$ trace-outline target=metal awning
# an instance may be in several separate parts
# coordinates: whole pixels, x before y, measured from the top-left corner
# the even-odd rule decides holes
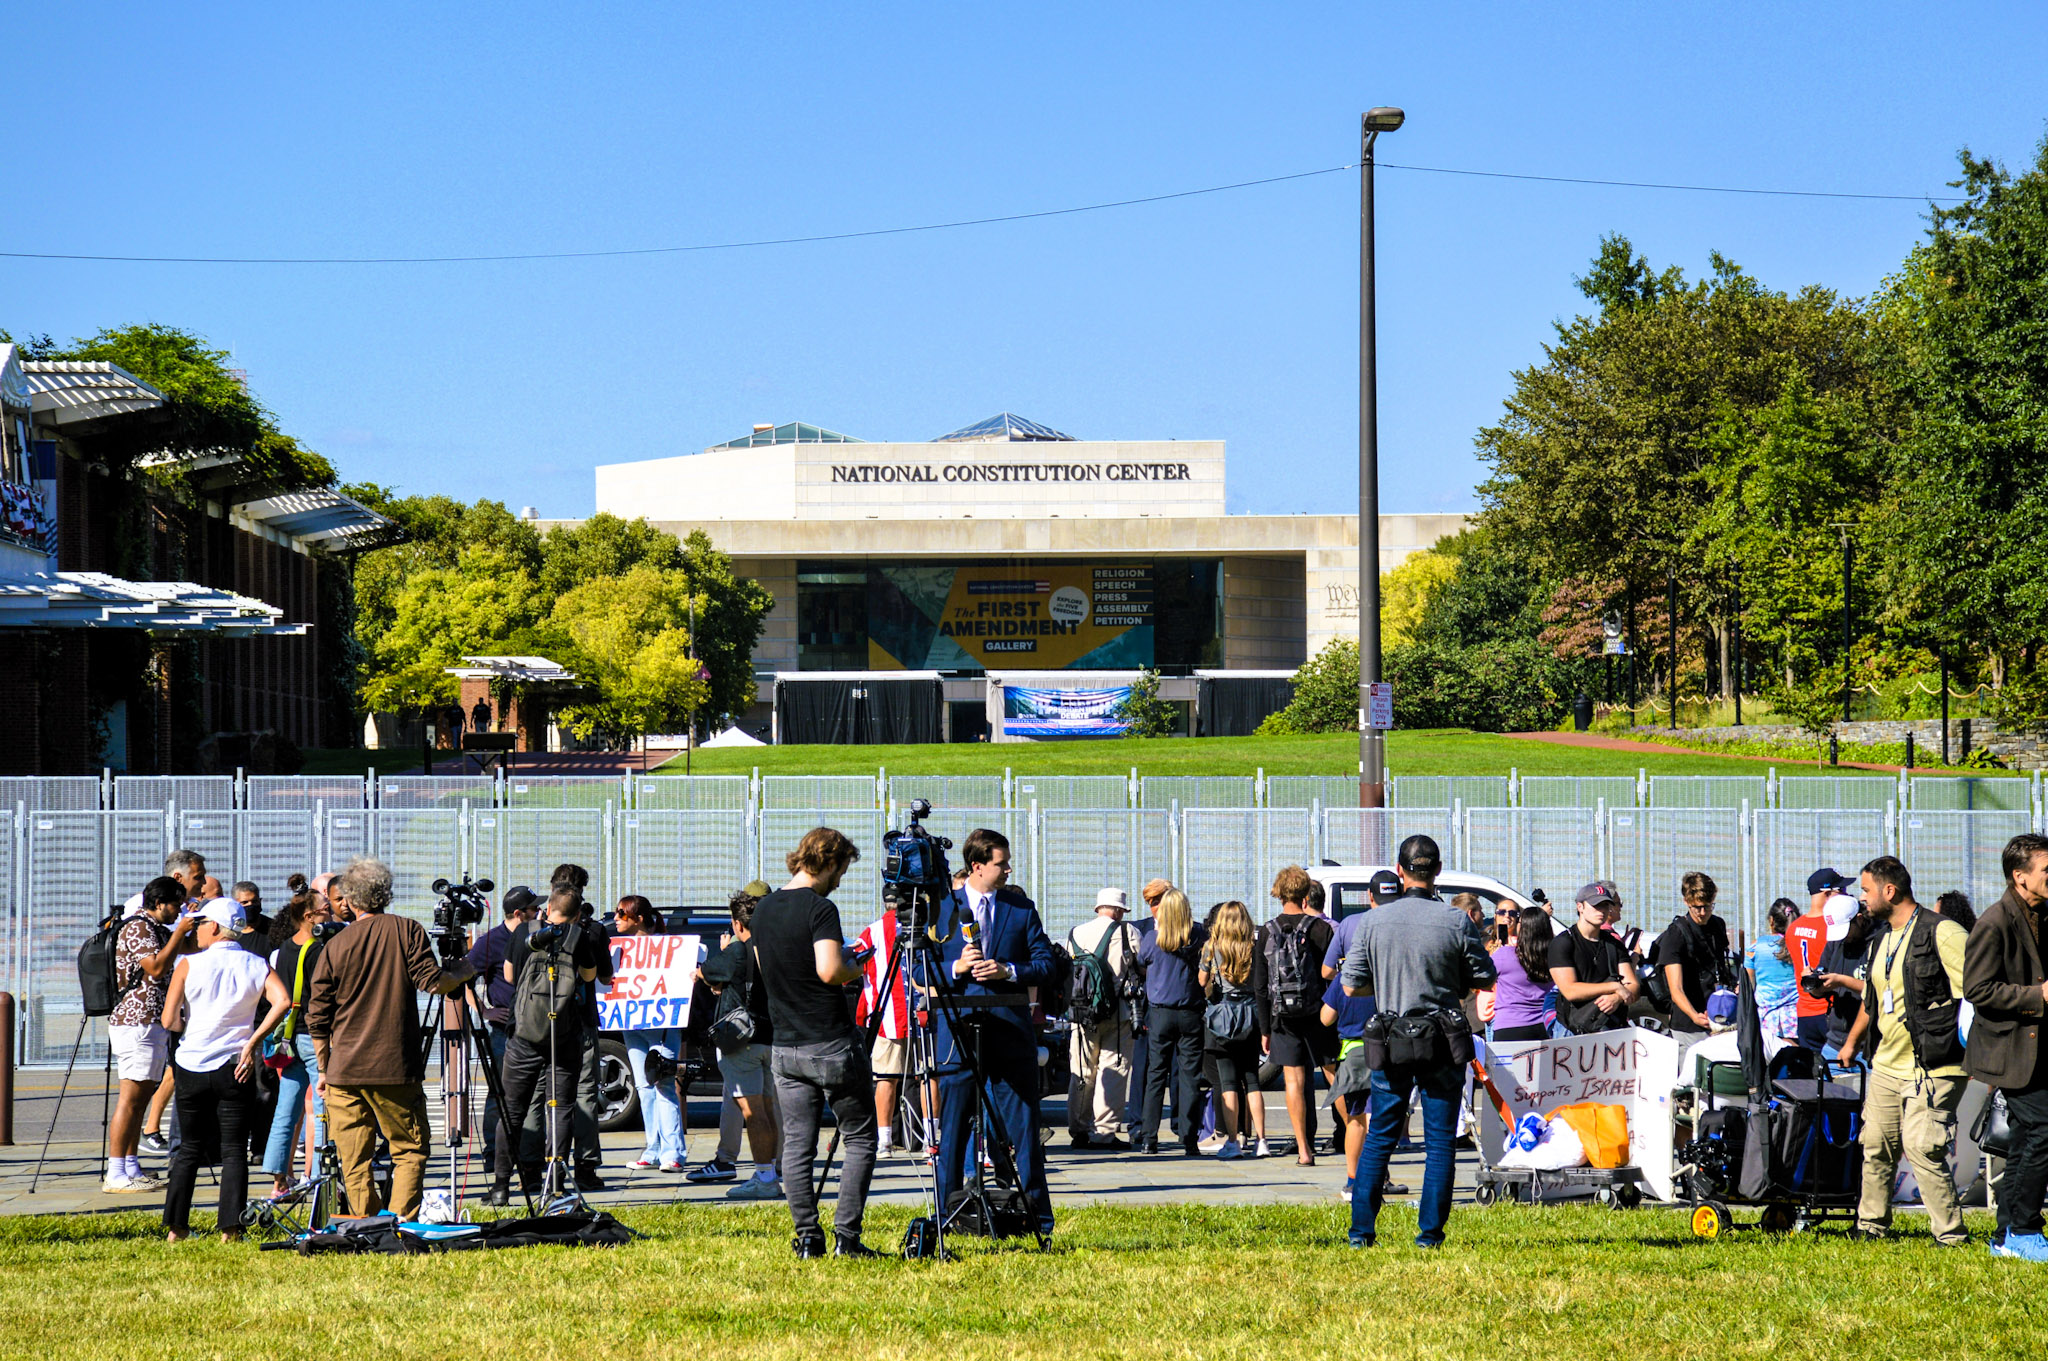
[[[465,656],[465,666],[445,668],[445,673],[464,679],[491,679],[523,684],[573,682],[575,675],[550,659],[539,657],[511,656]]]
[[[282,610],[254,598],[189,582],[133,582],[99,573],[62,572],[0,577],[0,628],[105,628],[204,633],[232,636],[302,636],[309,630],[308,623],[282,623]]]
[[[357,551],[395,543],[403,537],[402,526],[340,493],[325,488],[285,493],[260,500],[241,503],[233,507],[237,513],[298,540],[337,552]]]
[[[21,367],[31,394],[32,409],[44,424],[61,427],[161,408],[168,401],[164,393],[109,361],[22,361]]]

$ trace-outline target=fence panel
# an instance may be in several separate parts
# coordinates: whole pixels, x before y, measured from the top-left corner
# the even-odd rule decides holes
[[[27,881],[36,887],[16,919],[23,924],[20,975],[16,978],[23,1061],[33,1064],[64,1063],[79,1035],[80,1005],[76,965],[76,950],[121,897],[107,881],[109,841],[115,813],[47,810],[30,817],[27,832]],[[78,1052],[81,1065],[99,1066],[106,1054],[104,1026],[90,1026]]]
[[[1803,906],[1808,900],[1804,881],[1817,868],[1832,867],[1852,875],[1865,863],[1889,850],[1885,811],[1864,809],[1778,809],[1755,811],[1752,831],[1754,876],[1751,900],[1764,905],[1782,895]]]
[[[115,900],[125,900],[142,889],[147,882],[163,873],[165,859],[170,850],[165,815],[149,810],[130,810],[111,813],[112,857],[112,881],[105,887]]]
[[[1898,785],[1895,778],[1874,774],[1869,776],[1780,776],[1778,783],[1778,808],[1794,810],[1881,810],[1898,799]]]
[[[368,853],[383,861],[392,872],[394,900],[390,910],[430,924],[436,897],[430,886],[435,879],[459,879],[464,871],[462,814],[459,804],[453,807],[389,808],[368,811],[360,815],[368,820],[370,829]],[[338,820],[330,814],[330,828]]]
[[[521,883],[544,894],[556,866],[576,863],[590,872],[590,882],[585,895],[602,913],[616,900],[605,810],[601,808],[503,808],[471,811],[470,843],[473,874],[492,879],[497,893]],[[458,877],[451,869],[442,871],[449,878]]]
[[[1327,859],[1347,866],[1392,867],[1399,843],[1410,835],[1428,835],[1437,841],[1448,868],[1463,868],[1456,861],[1457,836],[1451,808],[1408,808],[1366,809],[1340,806],[1323,809],[1318,860]]]
[[[734,892],[758,876],[753,821],[746,810],[671,810],[640,808],[619,816],[618,873],[622,893],[640,893],[662,908],[681,906],[723,907]]]
[[[635,808],[668,811],[746,811],[750,799],[751,779],[742,775],[668,776],[637,776],[633,779]]]
[[[415,776],[381,777],[377,779],[377,807],[381,809],[435,809],[458,812],[465,799],[473,809],[492,807],[496,797],[493,777],[482,775],[460,775],[456,776]]]
[[[224,889],[240,878],[240,862],[237,829],[238,814],[231,810],[188,810],[180,807],[176,814],[177,821],[174,839],[178,848],[196,851],[205,858],[208,873],[219,880]]]
[[[244,807],[250,810],[313,810],[323,803],[330,808],[361,808],[367,805],[368,781],[362,776],[251,776],[244,783]]]
[[[1768,777],[1760,776],[1650,776],[1649,781],[1649,806],[1653,808],[1682,809],[1741,809],[1746,801],[1750,808],[1766,807],[1768,795]]]
[[[2003,811],[2031,812],[2033,783],[2027,779],[2008,777],[1938,777],[1916,776],[1910,778],[1911,807],[1916,810]]]
[[[1916,899],[1931,906],[1941,893],[1956,889],[1966,893],[1979,913],[2005,891],[2002,856],[2004,844],[2016,835],[2033,830],[2031,812],[1991,810],[1963,811],[1917,808],[1899,816],[1900,856],[1912,874]],[[1844,873],[1856,873],[1852,867],[1840,867]]]
[[[1715,881],[1722,916],[1738,917],[1754,939],[1754,906],[1748,891],[1742,819],[1740,808],[1653,808],[1610,810],[1608,817],[1608,877],[1614,881],[1624,905],[1624,921],[1647,930],[1660,930],[1681,908],[1680,880],[1689,871],[1703,871]]]
[[[374,810],[327,810],[323,819],[316,824],[317,847],[316,860],[322,871],[338,871],[352,859],[370,854],[374,843],[373,827]]]
[[[1389,780],[1391,805],[1398,808],[1450,808],[1461,802],[1468,807],[1507,807],[1511,802],[1508,778],[1493,776],[1396,776]],[[1339,807],[1355,801],[1357,780],[1353,778],[1353,793],[1347,798],[1338,801]]]
[[[1310,810],[1286,809],[1195,808],[1182,810],[1182,885],[1200,919],[1215,902],[1235,899],[1246,904],[1256,922],[1270,916],[1276,907],[1268,895],[1276,873],[1287,865],[1309,866],[1316,861]]]
[[[808,830],[821,825],[835,828],[850,838],[862,853],[832,897],[841,910],[843,924],[854,930],[879,916],[884,812],[872,809],[763,807],[756,819],[760,838],[758,864],[765,879],[778,884],[787,880],[786,858]]]
[[[1318,805],[1326,808],[1357,807],[1359,799],[1359,779],[1354,775],[1335,776],[1269,776],[1266,781],[1266,806],[1270,808],[1312,808]]]
[[[1148,809],[1170,809],[1176,802],[1183,809],[1250,809],[1256,807],[1256,785],[1253,777],[1148,776],[1141,778],[1139,788],[1139,806]]]
[[[173,801],[179,809],[234,809],[236,800],[235,782],[233,776],[117,776],[115,780],[115,809],[120,810],[165,810]]]
[[[1521,778],[1519,806],[1530,808],[1558,808],[1595,809],[1604,802],[1608,808],[1633,807],[1638,801],[1637,779],[1625,776],[1592,777],[1582,776],[1526,776]]]
[[[1510,809],[1476,808],[1467,810],[1461,870],[1497,878],[1521,896],[1542,887],[1553,901],[1569,902],[1578,888],[1599,876],[1600,826],[1597,810],[1571,807],[1525,807]]]
[[[1149,878],[1177,879],[1171,814],[1156,810],[1041,809],[1037,817],[1031,859],[1038,867],[1035,893],[1048,934],[1060,938],[1092,914],[1095,897],[1103,887],[1124,888],[1132,905],[1140,903],[1140,891]]]
[[[507,808],[603,809],[608,803],[615,807],[622,806],[626,796],[626,782],[615,776],[560,776],[511,774],[506,776],[502,786],[503,802]]]
[[[762,778],[761,804],[763,808],[781,810],[826,809],[877,810],[877,777],[852,775],[820,776],[771,775]]]
[[[236,815],[240,825],[235,876],[258,884],[268,911],[274,914],[289,897],[288,879],[294,872],[310,878],[323,870],[336,867],[320,864],[313,809],[252,809]]]
[[[887,801],[900,809],[916,798],[929,799],[936,811],[951,807],[982,809],[1005,807],[1005,777],[998,775],[957,775],[953,776],[891,775],[888,780]]]
[[[18,804],[26,805],[27,810],[96,811],[101,808],[102,784],[100,778],[89,776],[0,777],[0,809],[14,810]]]
[[[1042,810],[1105,809],[1125,809],[1131,806],[1130,789],[1127,777],[1118,775],[1046,776],[1015,775],[1012,781],[1012,800],[1018,808],[1028,808],[1035,801]]]

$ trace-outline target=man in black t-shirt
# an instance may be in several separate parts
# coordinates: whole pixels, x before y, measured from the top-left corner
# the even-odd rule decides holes
[[[1671,995],[1670,1026],[1674,1033],[1702,1033],[1711,1029],[1707,1013],[1708,996],[1722,983],[1728,940],[1726,924],[1713,911],[1718,888],[1708,875],[1697,871],[1686,873],[1681,884],[1686,909],[1657,940],[1653,955],[1657,968],[1663,971]]]
[[[1640,993],[1640,983],[1621,943],[1607,928],[1607,909],[1616,899],[1603,881],[1584,886],[1574,898],[1578,919],[1573,928],[1554,937],[1547,954],[1552,980],[1561,997],[1560,1019],[1572,1033],[1585,1034],[1623,1028],[1629,1024],[1629,1006]]]
[[[1264,1053],[1283,1070],[1286,1105],[1296,1141],[1297,1164],[1313,1166],[1315,1145],[1314,1071],[1335,1061],[1338,1047],[1335,1028],[1321,1024],[1322,965],[1335,931],[1329,920],[1304,910],[1314,882],[1300,866],[1286,866],[1277,875],[1269,895],[1280,903],[1280,913],[1259,927],[1254,943],[1251,984]]]
[[[505,1104],[497,1137],[492,1203],[505,1204],[516,1155],[523,1190],[551,1197],[566,1188],[571,1147],[571,1118],[588,1021],[575,995],[581,985],[595,980],[606,957],[605,947],[581,922],[581,895],[566,886],[553,889],[540,927],[522,923],[509,937],[501,977],[512,986],[511,1015],[513,1032],[506,1046],[501,1078]],[[519,1129],[503,1119],[507,1112],[526,1112],[535,1104],[536,1093],[544,1104],[542,1147],[549,1168],[561,1171],[544,1187],[541,1164],[532,1160],[532,1148],[521,1145]],[[521,1006],[528,973],[554,968],[551,997],[540,1016]],[[547,981],[542,973],[533,982]]]
[[[792,1247],[799,1258],[825,1257],[828,1250],[819,1222],[813,1168],[824,1107],[829,1103],[841,1133],[844,1155],[835,1215],[833,1256],[877,1256],[861,1243],[864,1206],[878,1152],[870,1059],[855,1024],[848,985],[859,981],[861,970],[844,956],[845,935],[838,910],[829,897],[860,851],[838,830],[820,827],[808,832],[786,860],[793,879],[782,890],[763,896],[753,909],[750,929],[773,1034],[770,1062],[780,1114],[782,1180],[795,1231]]]

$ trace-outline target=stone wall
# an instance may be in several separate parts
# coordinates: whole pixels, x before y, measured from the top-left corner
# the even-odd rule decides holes
[[[1837,723],[1833,728],[1841,743],[1866,745],[1903,744],[1909,731],[1916,745],[1916,763],[1923,758],[1938,759],[1941,743],[1941,722],[1937,719],[1918,720],[1880,720]],[[2040,736],[2001,733],[1994,719],[1969,719],[1969,747],[1986,749],[2014,769],[2048,768],[2048,745]],[[1763,742],[1794,744],[1814,744],[1814,736],[1796,725],[1748,725],[1675,730],[1683,741],[1707,743]],[[1962,760],[1964,720],[1952,719],[1949,724],[1950,757],[1954,761]],[[1634,734],[1672,736],[1674,730],[1657,726],[1639,726],[1631,730]]]

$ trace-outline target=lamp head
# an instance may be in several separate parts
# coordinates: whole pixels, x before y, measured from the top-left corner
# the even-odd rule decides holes
[[[1366,131],[1374,133],[1389,132],[1399,129],[1405,121],[1405,114],[1402,109],[1393,107],[1377,107],[1366,112],[1364,116],[1364,127]]]

